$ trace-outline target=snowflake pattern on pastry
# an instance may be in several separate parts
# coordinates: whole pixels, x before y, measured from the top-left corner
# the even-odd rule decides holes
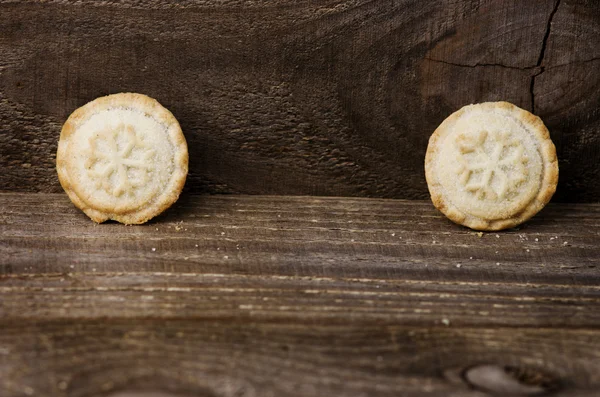
[[[90,152],[86,166],[90,178],[95,181],[97,188],[101,188],[115,197],[119,197],[124,194],[132,195],[136,188],[142,187],[147,183],[149,174],[152,170],[152,164],[150,160],[155,153],[137,134],[133,126],[122,123],[115,128],[106,128],[90,137],[89,142]],[[142,152],[141,158],[134,158],[133,153],[135,149]],[[130,170],[137,170],[136,177],[132,177]],[[111,178],[114,174],[116,183],[111,183]],[[119,145],[119,139],[125,141],[124,145]],[[102,151],[101,146],[108,149]]]
[[[458,169],[459,181],[465,189],[475,195],[478,200],[501,200],[527,179],[528,173],[526,165],[528,159],[524,154],[524,147],[520,141],[510,137],[510,133],[481,131],[476,134],[459,134],[455,141],[459,152],[460,165]]]

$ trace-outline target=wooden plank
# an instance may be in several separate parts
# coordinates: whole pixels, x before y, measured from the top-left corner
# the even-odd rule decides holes
[[[1,329],[0,342],[6,350],[3,357],[0,389],[4,396],[44,395],[57,396],[120,395],[124,392],[157,391],[167,396],[304,396],[325,395],[348,396],[450,396],[483,397],[491,395],[474,389],[453,376],[457,368],[480,363],[505,363],[522,368],[541,368],[561,381],[562,389],[558,396],[596,396],[598,388],[598,331],[578,329],[535,329],[444,327],[410,327],[361,324],[356,325],[332,326],[316,322],[292,322],[270,323],[265,321],[243,322],[233,318],[227,321],[155,320],[126,320],[110,318],[96,321],[12,322]]]
[[[227,1],[213,0],[121,2],[94,0],[83,3],[58,0],[39,2],[0,1],[0,174],[0,190],[60,192],[54,168],[54,155],[61,125],[72,110],[103,94],[135,90],[155,97],[178,116],[190,146],[190,175],[186,189],[191,192],[355,196],[427,199],[422,160],[429,135],[446,116],[467,103],[505,99],[538,114],[546,121],[558,149],[561,173],[556,201],[591,202],[600,200],[599,166],[600,117],[596,107],[600,97],[600,41],[596,32],[600,21],[600,3],[593,0],[430,1],[410,0]]]
[[[65,194],[28,194],[6,193],[0,195],[3,211],[1,273],[84,273],[155,272],[188,273],[198,272],[228,274],[340,277],[392,280],[409,278],[425,280],[440,276],[447,280],[480,282],[483,274],[488,281],[525,283],[529,282],[592,285],[600,283],[598,271],[600,260],[600,206],[593,204],[582,205],[566,204],[550,206],[521,228],[498,233],[476,233],[469,229],[452,224],[428,202],[369,199],[312,198],[305,197],[201,196],[184,195],[166,214],[145,225],[126,227],[116,223],[96,225],[72,205]]]
[[[559,396],[594,396],[600,386],[600,204],[553,204],[520,229],[479,235],[447,221],[426,202],[374,199],[243,196],[185,196],[167,213],[146,225],[94,224],[62,195],[0,193],[0,396],[28,395],[137,397],[152,392],[156,396],[317,396],[469,396],[511,395],[505,391],[555,392]],[[490,364],[505,376],[490,382]]]

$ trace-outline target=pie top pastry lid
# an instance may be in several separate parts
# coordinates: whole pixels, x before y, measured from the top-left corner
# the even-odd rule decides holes
[[[430,139],[425,160],[426,177],[432,200],[435,206],[454,222],[479,230],[498,230],[518,225],[536,214],[550,199],[555,192],[558,179],[558,167],[555,147],[550,138],[549,133],[540,118],[507,102],[490,102],[466,106],[449,116],[436,130]]]
[[[60,182],[74,204],[81,209],[97,223],[112,219],[124,223],[142,223],[159,214],[176,201],[184,185],[188,170],[188,154],[187,145],[179,124],[173,115],[155,100],[145,95],[133,93],[120,93],[99,98],[83,106],[72,113],[62,128],[57,153],[57,170]]]

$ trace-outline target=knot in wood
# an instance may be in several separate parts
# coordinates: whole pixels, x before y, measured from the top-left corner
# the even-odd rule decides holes
[[[557,378],[537,370],[526,368],[521,368],[509,366],[504,366],[492,364],[485,364],[471,367],[465,370],[463,374],[463,379],[471,386],[479,390],[487,392],[493,395],[510,396],[541,396],[550,393],[559,389],[560,384]]]

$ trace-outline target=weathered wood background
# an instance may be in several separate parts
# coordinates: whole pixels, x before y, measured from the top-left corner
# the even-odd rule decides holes
[[[0,190],[60,192],[54,168],[54,155],[61,125],[71,111],[98,96],[123,91],[141,92],[157,98],[180,119],[192,153],[188,192],[329,195],[427,199],[422,162],[429,135],[445,117],[464,104],[506,99],[543,117],[558,148],[561,175],[556,201],[593,202],[600,199],[600,2],[593,0],[503,1],[341,0],[295,1],[291,0],[85,1],[0,1]]]
[[[600,206],[600,183],[600,0],[494,1],[353,0],[0,1],[0,191],[0,219],[0,397],[130,397],[205,396],[212,397],[339,396],[473,397],[543,395],[566,397],[597,397],[600,389]],[[272,194],[276,196],[183,195],[173,208],[144,226],[96,225],[72,205],[59,187],[53,163],[61,124],[74,109],[99,96],[122,91],[143,92],[158,99],[178,117],[189,142],[191,163],[186,192]],[[476,233],[448,222],[427,200],[423,161],[428,136],[447,115],[467,103],[506,99],[541,116],[549,127],[560,157],[560,183],[555,202],[522,227],[501,233]],[[283,195],[321,195],[401,198],[413,200],[289,197]]]
[[[0,339],[0,396],[221,397],[331,396],[474,397],[546,395],[558,388],[553,397],[598,397],[600,379],[600,204],[553,204],[519,230],[479,234],[450,223],[427,202],[373,199],[240,196],[185,196],[164,215],[145,225],[127,227],[116,223],[95,225],[62,194],[10,194],[0,194]],[[490,364],[505,376],[495,380],[481,375]]]

